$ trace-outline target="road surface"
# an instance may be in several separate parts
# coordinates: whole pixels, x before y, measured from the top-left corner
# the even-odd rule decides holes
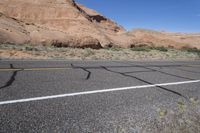
[[[200,61],[155,61],[141,62],[137,61],[133,62],[129,61],[52,61],[12,61],[0,61],[0,132],[52,132],[69,132],[76,133],[103,132],[107,133],[114,132],[137,132],[148,122],[157,118],[157,111],[161,108],[172,109],[176,108],[177,101],[181,99],[186,101],[191,98],[200,99]]]

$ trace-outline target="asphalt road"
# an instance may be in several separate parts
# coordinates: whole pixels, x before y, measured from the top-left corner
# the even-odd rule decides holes
[[[84,133],[103,132],[107,133],[118,132],[135,132],[139,131],[149,122],[157,118],[157,110],[161,108],[172,109],[176,108],[177,101],[181,99],[187,101],[190,97],[200,99],[200,61],[163,61],[133,62],[123,61],[119,62],[113,61],[0,61],[0,132],[22,132],[26,133],[31,132],[43,132],[48,133],[55,132]]]

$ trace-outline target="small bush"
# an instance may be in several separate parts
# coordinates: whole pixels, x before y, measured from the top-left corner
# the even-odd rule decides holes
[[[123,50],[121,48],[117,47],[112,47],[110,48],[107,49],[113,51],[118,51]]]
[[[152,50],[148,47],[134,47],[130,49],[133,51],[141,51],[148,52]]]
[[[191,53],[196,53],[200,58],[200,50],[196,48],[193,48],[185,47],[181,49],[183,50]]]
[[[144,51],[148,52],[152,50],[157,50],[163,52],[167,52],[168,50],[169,49],[162,46],[158,47],[152,46],[147,45],[149,44],[136,44],[138,45],[133,44],[132,46],[131,44],[131,50],[134,51]]]
[[[36,48],[32,47],[25,47],[25,50],[28,51],[40,51]]]
[[[167,52],[168,50],[168,49],[162,46],[163,47],[153,47],[151,48],[162,52]]]
[[[200,53],[200,50],[196,48],[190,48],[186,49],[187,52]]]

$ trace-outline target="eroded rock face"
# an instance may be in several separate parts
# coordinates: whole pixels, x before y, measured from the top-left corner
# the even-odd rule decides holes
[[[83,41],[77,41],[78,42],[89,43],[88,41],[84,41],[86,36],[90,36],[92,38],[97,39],[102,46],[106,45],[106,44],[110,43],[110,38],[105,34],[115,34],[126,31],[121,27],[114,22],[103,16],[98,13],[89,11],[87,7],[77,5],[73,0],[0,0],[0,12],[10,17],[23,22],[29,24],[35,25],[46,30],[50,30],[52,35],[52,31],[55,31],[55,35],[58,32],[65,34],[68,36],[76,37],[80,40],[82,36]],[[48,31],[44,39],[42,37],[43,35],[39,36],[35,35],[35,31],[30,30],[26,29],[31,34],[30,42],[37,42],[37,36],[40,43],[42,39],[44,40],[48,40]],[[63,40],[55,39],[63,42]],[[75,42],[71,44],[73,44],[76,46]],[[33,40],[31,39],[33,34]],[[84,45],[83,43],[79,45]],[[40,34],[42,33],[37,33]],[[89,44],[84,44],[87,45]]]
[[[0,43],[34,44],[37,45],[52,45],[60,47],[72,47],[85,48],[89,47],[98,49],[104,47],[119,47],[128,48],[133,47],[139,45],[145,45],[158,47],[160,46],[178,48],[188,47],[191,48],[200,48],[200,34],[182,34],[162,32],[157,32],[145,30],[138,30],[127,32],[126,33],[125,29],[113,21],[97,12],[82,5],[78,4],[73,0],[0,0]]]
[[[73,37],[69,38],[65,41],[56,40],[52,41],[52,45],[51,43],[52,46],[61,47],[70,47],[83,48],[87,48],[98,49],[102,48],[102,47],[99,41],[96,39],[89,36],[84,36],[82,37]]]
[[[20,44],[28,43],[30,41],[29,32],[26,30],[25,29],[24,24],[19,21],[18,21],[15,19],[10,18],[1,13],[0,14],[0,43],[19,43],[17,44],[22,43]]]

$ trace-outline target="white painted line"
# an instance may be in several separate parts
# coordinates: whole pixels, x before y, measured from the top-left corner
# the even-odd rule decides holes
[[[5,101],[0,102],[0,105],[12,104],[17,103],[22,103],[26,102],[39,101],[43,100],[52,99],[67,97],[77,96],[82,95],[86,95],[99,93],[112,92],[116,91],[129,90],[143,88],[148,88],[160,86],[169,86],[178,85],[187,84],[196,83],[200,82],[200,80],[191,80],[191,81],[175,82],[168,83],[156,84],[150,85],[134,86],[128,87],[116,88],[100,90],[88,91],[83,92],[71,93],[56,95],[47,96],[31,98],[15,100]]]

